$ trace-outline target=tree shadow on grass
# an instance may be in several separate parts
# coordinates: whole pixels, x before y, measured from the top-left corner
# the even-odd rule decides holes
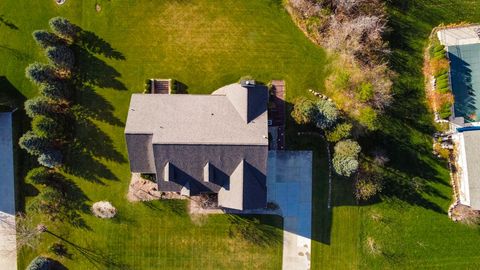
[[[85,247],[83,247],[68,240],[59,235],[47,230],[46,233],[68,244],[75,249],[78,253],[84,257],[97,269],[111,269],[126,270],[133,269],[129,265],[119,262],[117,258],[113,255],[105,254],[97,250],[93,250]]]
[[[94,85],[98,86],[102,88],[111,88],[117,90],[127,90],[126,86],[118,79],[121,75],[118,71],[104,61],[100,59],[86,49],[76,44],[72,46],[76,56],[76,60],[79,64],[74,72],[75,72],[76,76],[77,84],[87,84]]]
[[[124,123],[114,116],[113,112],[114,108],[109,101],[95,91],[91,86],[87,85],[81,85],[76,88],[77,93],[81,95],[81,99],[77,99],[77,103],[81,105],[82,113],[84,117],[89,117],[96,120],[108,123],[108,124],[118,126],[123,126]]]
[[[6,19],[4,14],[0,15],[0,24],[2,24],[13,30],[19,30],[18,26],[17,26],[12,22],[10,20]]]
[[[281,244],[283,240],[282,236],[283,224],[281,216],[265,216],[243,215],[228,215],[228,219],[230,220],[229,235],[233,238],[238,237],[252,244],[264,247]]]
[[[79,44],[86,49],[92,53],[104,55],[105,57],[117,60],[126,60],[125,56],[120,52],[112,48],[110,44],[103,39],[92,32],[87,30],[82,30],[79,35]]]

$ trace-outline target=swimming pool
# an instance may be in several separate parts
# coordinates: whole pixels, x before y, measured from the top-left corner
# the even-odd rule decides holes
[[[454,113],[455,117],[464,117],[465,122],[475,122],[480,121],[480,101],[477,99],[480,98],[480,44],[471,44],[467,45],[448,46],[448,53],[450,61],[451,79],[452,89],[454,96]]]

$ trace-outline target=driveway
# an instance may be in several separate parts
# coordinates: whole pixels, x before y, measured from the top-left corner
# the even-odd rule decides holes
[[[275,202],[280,208],[284,221],[283,248],[283,261],[282,265],[284,270],[299,270],[310,269],[311,240],[312,180],[312,152],[308,151],[269,151],[268,164],[267,186],[268,202]]]
[[[1,269],[17,269],[16,258],[15,210],[15,199],[14,178],[13,155],[12,128],[12,113],[0,113],[0,263]]]

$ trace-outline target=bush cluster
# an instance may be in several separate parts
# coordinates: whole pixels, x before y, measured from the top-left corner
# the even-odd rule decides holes
[[[334,103],[330,101],[322,99],[319,99],[315,101],[311,101],[303,97],[296,100],[293,110],[291,114],[295,121],[299,124],[313,124],[320,129],[325,130],[331,128],[336,122],[340,114]]]
[[[361,148],[359,144],[355,141],[348,139],[340,141],[335,145],[334,150],[334,156],[332,160],[333,166],[337,174],[344,176],[349,177],[358,170],[359,164],[358,158]]]
[[[367,130],[373,130],[377,127],[370,121],[363,125],[366,120],[371,120],[373,115],[372,110],[377,114],[383,113],[384,109],[392,103],[392,79],[393,74],[389,67],[387,60],[390,51],[383,37],[387,27],[387,14],[384,2],[379,0],[357,0],[353,1],[335,0],[324,0],[320,1],[308,0],[288,0],[287,8],[297,23],[307,34],[312,40],[326,48],[337,56],[332,65],[332,71],[327,79],[326,92],[335,102],[338,107],[352,118],[357,121]]]

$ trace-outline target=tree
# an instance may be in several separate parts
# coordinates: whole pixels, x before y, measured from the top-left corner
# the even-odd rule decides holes
[[[63,40],[54,34],[50,32],[43,30],[37,30],[32,33],[32,35],[34,39],[38,45],[45,49],[52,46],[58,46],[64,44]]]
[[[45,150],[49,148],[51,144],[49,140],[43,137],[41,137],[36,134],[32,131],[27,131],[19,140],[19,144],[22,149],[26,150],[29,154],[34,155],[38,155],[42,154]]]
[[[334,156],[332,161],[334,169],[338,174],[343,176],[350,177],[353,173],[357,171],[359,166],[358,158],[359,152],[360,154],[361,149],[360,145],[356,142],[352,140],[344,140],[337,143],[334,148]]]
[[[79,32],[79,27],[73,24],[68,20],[62,17],[54,17],[49,20],[49,23],[50,27],[55,34],[69,42],[73,42],[77,36]]]
[[[59,45],[61,46],[49,47],[47,48],[45,52],[48,59],[50,60],[51,64],[52,64],[62,69],[70,69],[73,67],[74,63],[74,55],[71,49],[64,45]]]
[[[327,131],[326,133],[326,137],[327,141],[332,142],[337,142],[343,139],[350,137],[352,128],[352,124],[344,122],[346,123],[337,124],[335,127],[332,131]]]
[[[372,84],[368,82],[362,82],[358,88],[357,92],[358,96],[358,99],[363,102],[367,102],[371,100],[374,96],[374,89]]]
[[[46,185],[50,183],[51,175],[51,170],[48,169],[42,166],[43,167],[38,167],[30,170],[27,174],[25,178],[26,182],[33,184],[37,184]]]
[[[34,133],[41,137],[48,138],[60,138],[64,136],[63,131],[64,133],[64,128],[63,123],[57,120],[55,120],[49,117],[41,115],[40,115],[33,117],[32,124],[32,129]]]
[[[332,161],[333,165],[334,168],[337,174],[347,177],[349,177],[358,170],[359,162],[355,158],[351,157],[343,157],[334,155],[334,157]]]
[[[335,154],[336,156],[345,157],[352,157],[357,158],[359,153],[360,153],[361,149],[360,145],[355,141],[349,139],[338,142],[335,146],[334,148]]]
[[[378,127],[378,116],[376,111],[372,108],[368,106],[367,106],[360,110],[360,113],[357,120],[358,120],[360,124],[367,128],[368,130],[373,131],[377,129]]]
[[[63,163],[63,157],[62,152],[58,150],[53,148],[47,148],[44,153],[40,154],[40,155],[37,160],[40,164],[46,167],[51,168],[55,168],[60,167]]]
[[[322,99],[320,99],[315,102],[315,111],[313,119],[313,121],[317,127],[323,129],[327,129],[334,125],[338,118],[339,114],[339,112],[334,103],[330,101]]]
[[[42,96],[38,96],[28,100],[24,103],[25,109],[27,115],[32,118],[38,115],[44,115],[53,117],[57,116],[65,111],[65,109],[57,103],[50,99]]]
[[[313,117],[315,113],[315,107],[314,103],[310,100],[304,97],[299,98],[295,100],[294,108],[291,114],[297,124],[306,124],[311,123]]]
[[[365,164],[364,162],[358,174],[358,178],[355,184],[355,197],[359,200],[363,200],[365,201],[371,198],[381,192],[383,187],[382,184],[382,180],[379,172],[376,171],[371,167]]]
[[[34,63],[29,65],[26,69],[26,77],[36,84],[39,85],[46,83],[52,83],[58,80],[58,78],[55,73],[55,69],[50,65],[37,62]]]
[[[49,217],[51,221],[61,220],[65,211],[65,206],[67,202],[66,201],[62,193],[58,190],[54,188],[47,186],[32,200],[28,207],[28,210],[38,213],[42,213]]]
[[[62,99],[68,97],[70,93],[68,88],[65,83],[61,82],[55,82],[53,83],[46,83],[41,85],[40,87],[40,91],[42,95],[51,99]]]

